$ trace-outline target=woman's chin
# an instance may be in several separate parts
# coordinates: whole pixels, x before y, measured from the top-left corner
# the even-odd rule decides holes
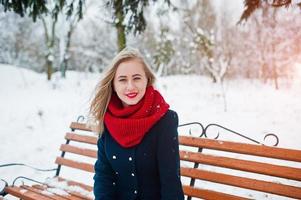
[[[124,101],[123,104],[124,107],[132,106],[137,104],[138,102],[138,100],[134,100],[130,101]]]

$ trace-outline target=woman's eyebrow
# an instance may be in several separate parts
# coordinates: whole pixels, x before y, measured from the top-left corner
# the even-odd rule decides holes
[[[126,78],[128,76],[122,75],[121,75],[117,77],[118,79],[122,78]]]
[[[127,76],[125,75],[120,75],[117,77],[118,79],[123,78],[127,78]],[[139,74],[136,74],[132,75],[132,77],[141,77],[143,75]]]

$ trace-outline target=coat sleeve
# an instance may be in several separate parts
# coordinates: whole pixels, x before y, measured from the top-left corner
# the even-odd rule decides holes
[[[105,140],[105,134],[102,134],[101,138],[98,139],[98,144],[97,142],[98,150],[98,155],[97,160],[94,166],[95,173],[94,178],[94,187],[93,189],[95,197],[95,200],[108,200],[117,199],[116,196],[116,180],[114,172],[105,154],[104,142]]]
[[[159,174],[160,178],[161,192],[161,200],[183,200],[184,198],[182,186],[180,176],[180,165],[179,154],[178,133],[177,129],[178,125],[178,117],[176,112],[172,111],[168,111],[166,115],[163,120],[164,125],[165,129],[159,134],[158,139],[158,146],[157,153]]]

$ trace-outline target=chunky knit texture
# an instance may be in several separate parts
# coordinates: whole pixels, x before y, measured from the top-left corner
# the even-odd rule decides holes
[[[127,148],[132,147],[140,143],[144,136],[157,121],[168,111],[169,105],[165,101],[161,94],[151,86],[147,86],[144,97],[135,105],[124,107],[123,106],[121,101],[118,97],[116,93],[113,93],[110,101],[108,107],[107,111],[104,117],[104,122],[112,137],[123,147]]]

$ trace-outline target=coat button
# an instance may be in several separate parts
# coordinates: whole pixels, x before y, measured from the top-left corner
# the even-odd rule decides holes
[[[116,156],[114,155],[111,157],[114,159],[116,159]]]
[[[130,175],[135,176],[135,174],[133,173]]]
[[[129,157],[129,161],[132,161],[132,157]]]
[[[134,190],[134,194],[137,194],[137,190]]]

